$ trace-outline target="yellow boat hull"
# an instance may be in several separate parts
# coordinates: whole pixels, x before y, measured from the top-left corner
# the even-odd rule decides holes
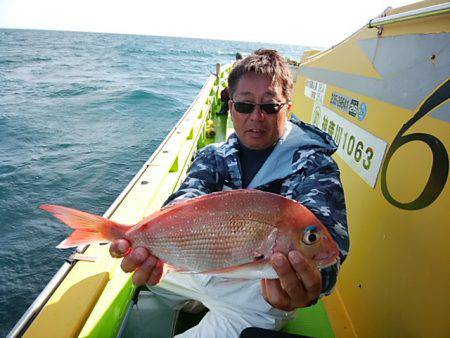
[[[450,337],[450,292],[450,246],[447,242],[450,234],[449,210],[450,192],[448,181],[450,138],[449,72],[450,66],[450,14],[386,25],[381,29],[365,27],[332,49],[313,55],[303,61],[296,84],[293,109],[300,119],[330,133],[340,146],[335,158],[339,165],[345,192],[351,240],[350,254],[341,271],[336,292],[324,300],[336,337]],[[441,3],[428,1],[387,12],[390,15]]]

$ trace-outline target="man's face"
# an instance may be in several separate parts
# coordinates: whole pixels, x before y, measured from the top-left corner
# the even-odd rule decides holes
[[[287,114],[291,107],[290,103],[283,106],[278,113],[269,115],[262,111],[260,106],[255,106],[255,109],[249,114],[244,114],[236,111],[233,102],[229,101],[229,108],[233,121],[235,131],[240,141],[247,147],[253,149],[265,149],[275,144],[283,134],[286,123]],[[252,73],[247,73],[241,77],[237,85],[236,91],[231,99],[236,102],[241,102],[257,104],[264,103],[284,103],[288,100],[283,96],[281,87],[271,81],[269,77],[263,75]]]

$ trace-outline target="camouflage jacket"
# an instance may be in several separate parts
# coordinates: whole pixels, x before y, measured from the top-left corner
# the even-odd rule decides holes
[[[301,122],[294,118],[287,124],[285,132],[266,161],[247,187],[280,194],[301,203],[314,213],[319,220],[326,226],[340,248],[340,262],[321,271],[323,284],[322,296],[330,294],[335,285],[340,264],[345,260],[349,247],[349,240],[343,189],[340,180],[340,171],[331,156],[336,150],[336,145],[329,135],[311,125]],[[169,197],[165,204],[169,204],[217,191],[242,188],[241,175],[238,152],[238,142],[236,134],[232,134],[226,142],[210,145],[202,149],[194,159],[186,178],[177,191]]]

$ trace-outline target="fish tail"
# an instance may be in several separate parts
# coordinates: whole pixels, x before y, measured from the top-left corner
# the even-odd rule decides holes
[[[118,238],[125,238],[125,232],[129,229],[127,226],[117,223],[105,218],[67,207],[55,205],[41,205],[40,208],[50,213],[55,217],[67,225],[75,230],[72,234],[58,245],[57,248],[67,248],[94,243],[111,241]]]

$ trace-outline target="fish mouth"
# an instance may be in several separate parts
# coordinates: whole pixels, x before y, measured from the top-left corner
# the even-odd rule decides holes
[[[329,253],[320,253],[313,256],[313,260],[317,265],[320,269],[328,267],[334,264],[338,261],[338,257],[339,257],[337,252],[333,252]]]

